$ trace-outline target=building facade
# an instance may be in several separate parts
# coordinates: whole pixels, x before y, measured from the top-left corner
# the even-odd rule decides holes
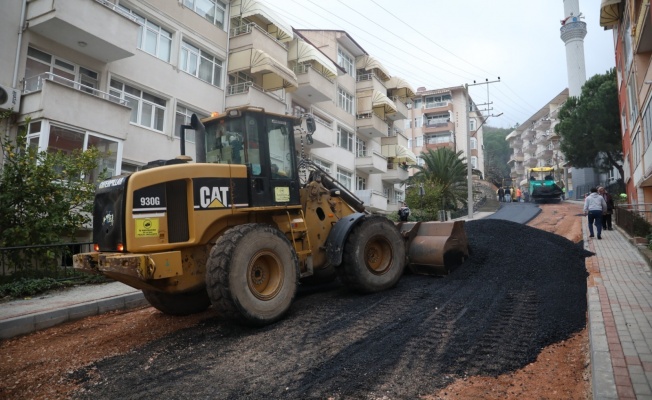
[[[416,156],[408,148],[408,139],[403,128],[413,90],[405,80],[394,76],[344,31],[296,30],[266,6],[264,1],[248,0],[29,0],[7,2],[0,17],[1,55],[0,85],[8,95],[0,108],[13,110],[12,118],[4,121],[6,130],[15,133],[19,126],[27,128],[29,143],[41,150],[70,151],[95,146],[105,154],[100,167],[113,175],[137,170],[149,161],[174,158],[180,150],[180,126],[188,123],[192,113],[203,118],[231,107],[250,105],[280,114],[313,115],[317,129],[310,144],[302,134],[296,133],[297,156],[311,158],[361,198],[371,212],[387,213],[398,210],[398,202],[404,198],[404,182],[409,176],[407,165],[416,163]],[[187,155],[194,155],[194,134],[189,132],[185,145]]]
[[[637,204],[643,209],[652,202],[652,133],[651,85],[652,81],[652,17],[648,1],[618,0],[602,0],[600,8],[600,26],[613,31],[621,123],[622,146],[624,158],[623,167],[628,203]]]
[[[514,129],[506,138],[512,151],[509,161],[510,169],[510,176],[514,185],[523,188],[527,187],[530,169],[536,167],[555,167],[556,181],[563,181],[567,188],[572,187],[573,174],[567,170],[563,153],[559,150],[559,138],[554,129],[558,122],[558,111],[568,97],[569,93],[568,89],[566,88],[527,120]]]
[[[420,87],[412,98],[412,105],[408,113],[409,119],[405,121],[405,130],[409,139],[408,148],[418,155],[428,151],[446,147],[456,152],[461,151],[478,175],[484,177],[485,170],[483,144],[483,127],[485,118],[479,111],[469,96],[466,88],[461,86],[440,89],[428,90],[424,87]],[[422,164],[422,160],[418,156],[418,163]]]

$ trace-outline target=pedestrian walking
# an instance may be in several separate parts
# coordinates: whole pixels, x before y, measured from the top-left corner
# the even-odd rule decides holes
[[[504,198],[505,192],[505,191],[502,186],[498,188],[497,193],[499,202],[504,202],[505,200],[505,196]]]
[[[516,200],[517,202],[521,202],[522,200],[522,193],[520,188],[517,188],[516,191]]]
[[[607,205],[607,212],[603,216],[602,222],[602,226],[604,230],[612,230],[612,216],[614,208],[614,202],[612,196],[608,193],[604,187],[598,187],[598,194],[602,196],[605,201]]]
[[[505,188],[505,195],[504,193],[505,202],[510,203],[511,201],[511,195],[510,188]]]
[[[597,231],[597,238],[601,240],[602,226],[602,216],[607,210],[607,205],[603,197],[598,193],[598,189],[595,187],[590,188],[590,194],[586,197],[583,208],[584,214],[588,216],[588,226],[591,238],[594,238],[594,232],[593,225],[595,224]]]

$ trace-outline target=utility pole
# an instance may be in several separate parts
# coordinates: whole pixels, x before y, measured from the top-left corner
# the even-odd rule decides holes
[[[467,151],[466,149],[467,157],[467,200],[468,218],[469,220],[473,219],[474,210],[473,209],[473,191],[472,176],[471,153],[471,135],[468,129],[469,113],[472,111],[479,112],[482,117],[481,111],[493,111],[492,103],[489,99],[489,84],[493,83],[500,82],[500,76],[494,81],[490,81],[486,78],[485,82],[477,83],[474,80],[473,84],[465,84],[465,95],[467,99],[468,106],[465,113],[467,130]],[[469,86],[476,86],[478,85],[487,85],[487,103],[481,104],[479,105],[482,106],[486,105],[488,107],[483,110],[474,109],[473,102],[472,104],[468,90]],[[494,116],[493,114],[486,117],[487,118],[482,118],[482,122],[476,129],[477,132],[484,124],[489,117]],[[495,116],[503,115],[501,114]]]

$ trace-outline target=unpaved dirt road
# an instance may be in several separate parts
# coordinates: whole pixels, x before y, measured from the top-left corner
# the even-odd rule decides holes
[[[558,235],[581,238],[581,224],[567,224],[581,211],[580,205],[543,205],[544,212],[531,223],[555,228],[566,225],[557,235],[526,226],[500,221],[473,221],[466,224],[472,252],[470,259],[451,275],[441,278],[406,275],[394,290],[362,297],[336,284],[317,288],[303,288],[286,318],[273,326],[255,330],[227,324],[210,312],[186,318],[165,317],[149,308],[134,312],[94,317],[0,343],[0,398],[266,398],[401,399],[425,396],[432,398],[588,398],[586,367],[586,272],[582,247]],[[551,375],[557,383],[552,389],[545,385]]]

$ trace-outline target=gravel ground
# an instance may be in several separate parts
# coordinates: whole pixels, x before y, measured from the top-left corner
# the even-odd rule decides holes
[[[467,262],[448,276],[441,278],[406,275],[393,290],[362,297],[336,284],[314,288],[302,288],[287,317],[278,323],[261,329],[251,329],[224,323],[218,318],[209,319],[190,329],[178,331],[126,354],[104,359],[69,374],[67,379],[83,385],[75,394],[75,398],[209,398],[232,399],[288,398],[345,399],[412,398],[436,392],[457,378],[476,375],[495,376],[517,370],[534,361],[544,346],[567,339],[586,325],[586,272],[584,258],[590,255],[581,246],[551,233],[503,220],[468,221],[466,228],[472,254]]]

